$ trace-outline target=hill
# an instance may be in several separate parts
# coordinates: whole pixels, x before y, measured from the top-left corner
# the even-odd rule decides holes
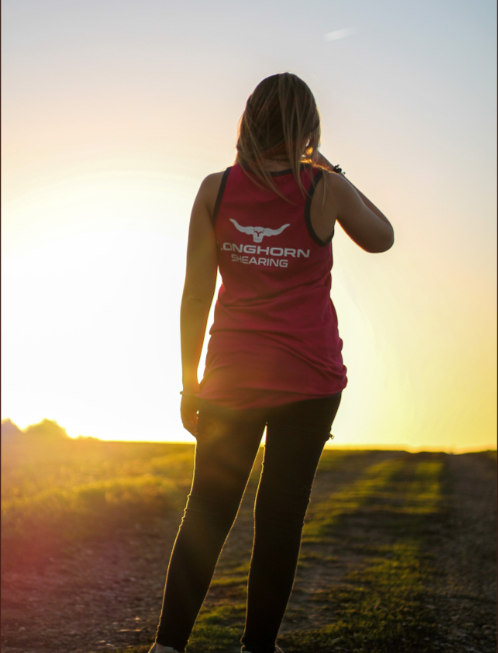
[[[1,423],[1,439],[2,443],[7,442],[22,435],[22,431],[9,419],[4,419]]]
[[[70,439],[65,429],[59,425],[56,421],[45,419],[38,423],[33,425],[29,425],[26,429],[22,430],[8,418],[1,421],[1,439],[2,443],[8,443],[27,438],[31,439],[36,438],[40,440],[55,440]]]

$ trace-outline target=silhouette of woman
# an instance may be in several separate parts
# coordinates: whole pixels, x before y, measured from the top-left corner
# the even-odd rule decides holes
[[[335,309],[330,298],[333,236],[336,220],[355,243],[368,252],[384,252],[394,244],[393,228],[382,212],[319,153],[320,119],[312,92],[300,78],[287,72],[265,78],[250,95],[240,122],[235,163],[225,171],[207,176],[200,186],[191,214],[185,283],[181,307],[181,334],[183,385],[181,412],[183,426],[196,437],[195,467],[191,490],[169,563],[160,622],[151,653],[183,652],[206,594],[222,547],[236,516],[265,428],[266,434],[263,468],[256,497],[254,540],[248,583],[246,626],[241,642],[245,653],[275,653],[276,639],[291,591],[298,558],[302,528],[316,469],[347,382]],[[203,378],[199,385],[197,372],[218,269],[223,283],[218,294]]]

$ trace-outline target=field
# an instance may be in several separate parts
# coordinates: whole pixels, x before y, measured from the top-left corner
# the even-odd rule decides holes
[[[496,451],[457,455],[395,451],[351,451],[326,449],[319,466],[304,531],[297,576],[278,642],[286,653],[431,653],[495,653],[496,643]],[[2,653],[89,653],[112,650],[121,653],[146,653],[152,643],[159,613],[167,564],[191,482],[194,452],[193,445],[101,442],[89,439],[45,442],[33,438],[2,446]],[[237,653],[243,628],[248,567],[252,541],[252,508],[263,452],[259,452],[239,515],[222,552],[209,593],[187,648],[188,653]]]

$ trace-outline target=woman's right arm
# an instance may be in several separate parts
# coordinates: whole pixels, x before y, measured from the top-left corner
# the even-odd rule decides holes
[[[188,431],[195,435],[197,420],[197,400],[194,395],[199,391],[198,368],[209,313],[215,288],[218,264],[216,239],[212,219],[215,202],[223,173],[216,173],[207,177],[202,183],[194,203],[190,222],[185,280],[182,298],[180,319],[183,392],[181,411],[183,425]]]
[[[378,253],[386,251],[391,248],[394,242],[394,231],[392,225],[383,213],[362,193],[348,180],[340,174],[334,173],[326,173],[327,190],[332,193],[336,219],[351,239],[364,250],[371,253]],[[324,168],[332,170],[333,166],[320,153],[317,163]]]

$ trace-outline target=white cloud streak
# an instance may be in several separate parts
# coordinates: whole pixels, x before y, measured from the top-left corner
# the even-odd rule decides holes
[[[342,29],[336,30],[328,33],[324,35],[324,39],[328,41],[332,41],[344,38],[349,36],[356,32],[356,28],[344,28]]]

